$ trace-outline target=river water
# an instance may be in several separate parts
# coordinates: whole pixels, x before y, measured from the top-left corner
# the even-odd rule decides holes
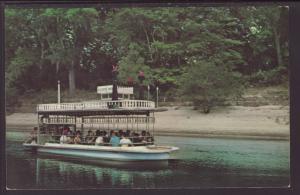
[[[180,148],[178,152],[172,156],[172,160],[166,163],[158,164],[142,164],[144,163],[123,164],[108,162],[95,163],[91,162],[87,163],[84,159],[79,160],[75,160],[56,158],[49,156],[42,156],[23,150],[22,146],[23,134],[18,132],[9,132],[6,134],[7,140],[6,144],[7,158],[7,187],[11,189],[78,189],[87,188],[91,189],[112,188],[202,188],[225,187],[287,187],[290,182],[290,145],[289,141],[235,139],[205,138],[195,138],[162,136],[156,137],[156,143],[159,144],[176,146]]]

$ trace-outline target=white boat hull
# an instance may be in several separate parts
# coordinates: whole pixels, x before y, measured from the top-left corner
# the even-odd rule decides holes
[[[170,153],[179,149],[175,147],[159,146],[145,146],[123,147],[97,146],[84,145],[64,144],[57,144],[47,143],[44,145],[40,145],[36,148],[38,153],[58,155],[64,156],[77,157],[88,158],[109,160],[126,161],[149,161],[168,160],[170,157]]]
[[[37,149],[39,145],[37,144],[27,143],[23,143],[23,145],[24,149],[29,150],[36,150]]]

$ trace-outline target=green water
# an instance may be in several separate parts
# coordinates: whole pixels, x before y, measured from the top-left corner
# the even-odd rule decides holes
[[[15,189],[64,189],[91,188],[95,189],[106,188],[195,188],[228,187],[286,187],[289,185],[290,169],[289,141],[252,140],[232,139],[198,138],[167,137],[162,136],[155,138],[158,144],[178,146],[180,149],[167,164],[117,164],[110,162],[88,163],[83,160],[75,160],[56,158],[49,156],[41,156],[23,150],[22,146],[23,134],[16,132],[9,132],[7,135],[6,152],[7,150],[7,187]]]

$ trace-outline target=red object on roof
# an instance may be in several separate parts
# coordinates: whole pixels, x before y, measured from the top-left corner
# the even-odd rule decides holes
[[[143,71],[139,71],[139,76],[145,77],[144,76],[144,72]]]
[[[111,66],[113,67],[112,70],[113,71],[117,71],[118,67],[118,65],[116,64]]]

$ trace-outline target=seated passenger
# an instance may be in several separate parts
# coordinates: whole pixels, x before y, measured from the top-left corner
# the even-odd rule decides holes
[[[68,129],[67,136],[71,138],[74,138],[75,136],[75,134],[72,130]]]
[[[104,141],[103,140],[103,132],[99,130],[96,131],[96,136],[95,145],[103,145]]]
[[[153,136],[150,135],[150,132],[147,132],[146,135],[147,138],[146,139],[148,144],[153,144],[154,140]]]
[[[123,130],[119,130],[118,133],[118,137],[122,138],[121,137],[123,133]]]
[[[94,139],[94,137],[91,130],[89,130],[87,136],[85,137],[85,141],[90,144],[93,143]]]
[[[126,130],[125,135],[126,137],[130,137],[131,135],[131,131],[130,130]]]
[[[126,137],[132,142],[133,142],[133,138],[134,134],[129,130],[127,130],[125,134]]]
[[[67,126],[65,126],[63,132],[66,132],[69,137],[72,137],[73,135],[73,133],[71,129]]]
[[[64,144],[67,143],[68,137],[67,139],[68,129],[67,128],[63,128],[61,137],[59,138],[60,144]]]
[[[68,130],[67,136],[68,138],[67,143],[70,144],[72,144],[75,137],[75,133],[69,129]]]
[[[76,137],[74,139],[74,144],[80,144],[81,142],[81,138],[80,137],[81,135],[79,131],[76,132]]]
[[[31,132],[30,131],[30,136],[26,142],[27,143],[36,144],[37,140],[37,132],[38,128],[36,127],[35,126]]]
[[[132,145],[132,144],[131,140],[126,137],[125,133],[124,132],[121,136],[120,144],[123,148],[125,146],[126,147]]]
[[[115,135],[116,136],[117,136],[116,133],[113,131],[115,130],[110,130],[109,134],[107,134],[107,135],[108,144],[110,142],[112,135],[113,132]]]
[[[103,130],[103,142],[105,143],[109,143],[110,139],[110,138],[105,130],[104,132]]]
[[[72,143],[71,137],[67,136],[67,134],[63,134],[60,138],[60,144],[67,144]]]
[[[112,130],[111,135],[110,142],[108,143],[112,144],[110,145],[114,147],[119,146],[120,142],[120,138],[115,135],[117,134],[113,131]]]
[[[140,143],[141,141],[140,137],[138,133],[133,132],[132,135],[133,136],[132,141],[134,143]]]
[[[112,135],[112,133],[115,133],[114,130],[110,130],[109,137],[113,136]]]
[[[146,132],[144,129],[141,133],[140,139],[142,143],[146,143],[147,141],[146,136]]]
[[[66,144],[67,143],[67,139],[68,139],[66,135],[62,135],[60,138],[60,144]]]

